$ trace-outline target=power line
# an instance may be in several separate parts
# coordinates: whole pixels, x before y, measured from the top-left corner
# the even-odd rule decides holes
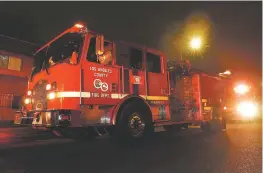
[[[39,46],[37,44],[30,42],[22,40],[12,37],[1,34],[0,33],[0,37],[4,37],[7,38],[18,41],[29,44],[36,46]]]

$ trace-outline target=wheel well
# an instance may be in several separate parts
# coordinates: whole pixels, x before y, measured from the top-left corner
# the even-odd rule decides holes
[[[116,124],[115,122],[116,125],[120,117],[121,113],[125,106],[133,102],[137,102],[138,103],[138,107],[139,105],[143,111],[144,112],[148,115],[149,115],[148,119],[149,117],[152,121],[152,114],[149,106],[142,98],[136,97],[132,97],[128,99],[123,102],[120,106],[117,112],[116,121],[115,120]]]

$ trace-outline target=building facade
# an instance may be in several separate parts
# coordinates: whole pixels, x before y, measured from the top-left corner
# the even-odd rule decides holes
[[[27,89],[27,84],[33,65],[33,53],[36,50],[37,46],[31,43],[19,40],[9,37],[0,34],[0,121],[7,120],[13,120],[14,116],[14,112],[20,109],[21,107],[23,97],[26,93]]]

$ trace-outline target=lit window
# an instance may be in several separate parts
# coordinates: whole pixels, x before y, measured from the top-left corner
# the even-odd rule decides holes
[[[4,55],[0,55],[0,68],[8,68],[8,63],[9,57]]]
[[[8,69],[11,70],[20,71],[21,70],[21,66],[22,60],[19,58],[14,57],[10,56],[9,58]]]

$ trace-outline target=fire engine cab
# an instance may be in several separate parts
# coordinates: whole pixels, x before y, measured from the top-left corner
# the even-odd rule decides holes
[[[104,36],[89,30],[83,25],[77,24],[62,33],[38,50],[35,55],[35,65],[28,84],[28,90],[25,102],[27,107],[28,113],[35,116],[32,123],[34,127],[40,127],[60,129],[80,129],[83,131],[92,129],[98,134],[103,134],[102,130],[121,137],[127,137],[131,139],[140,139],[150,134],[158,127],[164,127],[164,129],[169,129],[174,126],[187,128],[191,124],[197,124],[207,129],[214,119],[210,111],[204,110],[205,106],[202,104],[202,100],[200,92],[200,74],[169,72],[167,67],[165,54],[156,50],[123,42],[112,42],[108,40],[104,40]]]

